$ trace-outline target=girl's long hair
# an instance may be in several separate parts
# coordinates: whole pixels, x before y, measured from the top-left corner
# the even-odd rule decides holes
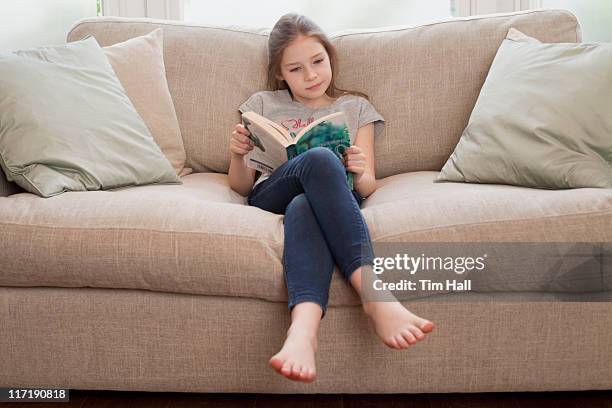
[[[330,84],[326,91],[327,95],[333,98],[348,94],[361,96],[369,100],[366,94],[361,92],[341,89],[336,86],[335,81],[337,70],[337,52],[322,29],[311,20],[308,17],[294,13],[289,13],[282,16],[274,26],[270,33],[268,43],[268,87],[272,90],[278,90],[287,89],[293,98],[291,90],[287,85],[286,81],[277,79],[276,76],[281,74],[281,61],[284,50],[292,41],[301,36],[314,38],[322,44],[326,51],[329,57],[332,76]]]

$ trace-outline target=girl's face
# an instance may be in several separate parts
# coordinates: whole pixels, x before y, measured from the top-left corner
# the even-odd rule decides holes
[[[295,99],[301,102],[315,102],[323,99],[327,100],[328,98],[325,93],[331,82],[332,74],[329,57],[323,45],[316,38],[306,37],[297,37],[284,51],[281,63],[281,75],[276,77],[280,80],[284,79],[287,83],[293,94]]]

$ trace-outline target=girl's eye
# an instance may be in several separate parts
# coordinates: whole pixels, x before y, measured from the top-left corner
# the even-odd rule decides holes
[[[323,60],[324,59],[319,59],[314,61],[316,62],[314,63],[318,64],[322,62]],[[299,67],[295,68],[294,68],[289,71],[292,72],[293,72],[301,68]]]

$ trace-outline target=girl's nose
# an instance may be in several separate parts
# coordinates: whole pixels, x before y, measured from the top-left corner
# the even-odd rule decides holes
[[[307,72],[306,70],[306,79],[309,80],[315,79],[317,76],[315,72],[315,71],[308,70]]]

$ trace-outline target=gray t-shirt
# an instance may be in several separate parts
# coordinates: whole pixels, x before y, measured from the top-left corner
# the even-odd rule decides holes
[[[353,145],[359,128],[374,121],[374,133],[375,137],[382,132],[384,125],[384,120],[369,101],[363,97],[350,94],[339,97],[330,105],[313,110],[299,102],[294,100],[287,89],[273,91],[260,91],[250,96],[239,108],[241,113],[253,111],[281,125],[291,133],[293,137],[303,128],[320,118],[329,114],[342,111],[347,115],[351,142]],[[252,188],[269,177],[269,174],[263,174],[257,180]]]

